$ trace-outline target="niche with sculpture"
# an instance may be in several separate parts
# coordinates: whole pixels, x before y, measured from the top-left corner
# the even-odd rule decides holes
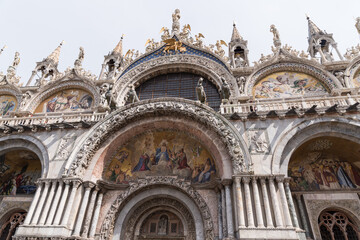
[[[103,173],[103,179],[109,182],[126,184],[130,181],[148,176],[171,175],[183,177],[193,183],[198,184],[209,182],[215,179],[218,171],[213,158],[207,149],[195,138],[183,132],[172,130],[151,130],[135,136],[125,144],[119,147],[109,160],[106,161]]]
[[[360,188],[360,146],[357,144],[348,140],[334,137],[323,137],[311,140],[299,147],[294,153],[289,163],[288,176],[291,177],[290,186],[293,191],[308,191],[356,189]]]

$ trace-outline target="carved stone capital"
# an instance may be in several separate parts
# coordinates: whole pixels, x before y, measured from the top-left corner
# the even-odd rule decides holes
[[[84,187],[86,188],[90,188],[91,189],[96,186],[96,184],[90,181],[87,181],[83,183]]]

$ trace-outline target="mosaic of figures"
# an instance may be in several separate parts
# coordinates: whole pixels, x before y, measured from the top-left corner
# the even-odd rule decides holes
[[[351,189],[360,188],[360,169],[352,163],[344,160],[340,157],[336,155],[322,152],[310,152],[306,158],[301,161],[292,161],[289,165],[288,175],[291,177],[290,186],[292,190],[306,191],[309,190],[324,190],[347,189]]]
[[[35,182],[41,175],[41,164],[37,156],[33,153],[29,151],[22,150],[20,151],[15,151],[9,152],[0,156],[0,195],[31,194],[35,192],[36,188]]]
[[[9,115],[9,113],[17,109],[17,105],[18,105],[17,101],[15,97],[10,95],[3,95],[1,96],[0,97],[0,101],[1,105],[0,108],[0,115],[3,116]]]
[[[69,90],[64,90],[57,93],[53,95],[45,100],[39,105],[35,111],[35,113],[46,112],[54,112],[73,111],[86,110],[91,108],[93,101],[93,97],[87,92],[80,89],[67,89]]]
[[[108,181],[118,183],[126,183],[137,178],[142,178],[151,175],[177,175],[182,177],[195,183],[203,183],[208,182],[216,177],[217,170],[213,159],[208,151],[194,138],[182,132],[164,130],[154,131],[146,132],[135,137],[126,144],[120,147],[116,153],[105,166],[103,178]]]
[[[309,75],[303,73],[293,72],[278,72],[267,76],[256,83],[252,90],[252,94],[257,98],[282,98],[295,97],[305,95],[320,95],[325,94],[328,92],[325,86],[319,81],[313,77]]]

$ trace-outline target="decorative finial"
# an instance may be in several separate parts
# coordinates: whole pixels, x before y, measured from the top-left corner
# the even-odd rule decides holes
[[[310,18],[308,14],[305,14],[307,20],[311,19]]]
[[[0,51],[0,56],[1,54],[4,50],[4,49],[8,47],[5,45],[4,45],[2,49]]]
[[[233,22],[233,27],[236,27],[236,23],[234,19]]]
[[[113,54],[120,54],[121,56],[123,55],[122,50],[122,42],[125,35],[126,34],[122,34],[122,35],[119,42],[113,50]]]
[[[358,17],[356,18],[356,22],[355,26],[359,34],[360,34],[360,17]]]
[[[58,65],[60,53],[61,47],[65,42],[63,39],[59,45],[46,59],[48,60],[52,60],[54,63],[56,67]]]

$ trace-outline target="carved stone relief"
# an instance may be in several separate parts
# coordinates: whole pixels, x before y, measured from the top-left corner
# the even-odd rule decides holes
[[[137,224],[142,224],[138,222],[141,215],[153,208],[161,206],[162,207],[169,207],[176,210],[179,214],[180,213],[187,222],[183,223],[187,225],[188,233],[185,240],[191,240],[196,239],[195,228],[194,220],[189,211],[186,207],[179,202],[173,199],[157,198],[158,199],[153,199],[146,202],[137,208],[130,218],[127,222],[124,233],[125,239],[134,239],[134,231]]]
[[[61,161],[66,160],[69,156],[74,146],[74,143],[76,139],[76,136],[64,136],[60,141],[56,151],[56,155],[54,157],[53,161]]]
[[[250,129],[247,131],[249,143],[249,150],[250,154],[268,154],[270,153],[270,149],[268,137],[266,129]]]
[[[157,177],[148,177],[144,179],[139,179],[136,181],[129,183],[129,187],[126,191],[119,195],[115,201],[114,201],[106,215],[101,227],[100,234],[100,239],[103,240],[111,239],[114,229],[114,225],[118,215],[121,209],[124,205],[129,196],[142,189],[147,188],[158,185],[165,185],[174,187],[180,190],[186,194],[195,202],[199,209],[203,220],[204,232],[205,234],[204,239],[209,240],[214,240],[214,232],[212,218],[208,206],[204,200],[201,196],[191,185],[189,181],[184,181],[184,179],[178,179],[177,177],[159,176]]]

